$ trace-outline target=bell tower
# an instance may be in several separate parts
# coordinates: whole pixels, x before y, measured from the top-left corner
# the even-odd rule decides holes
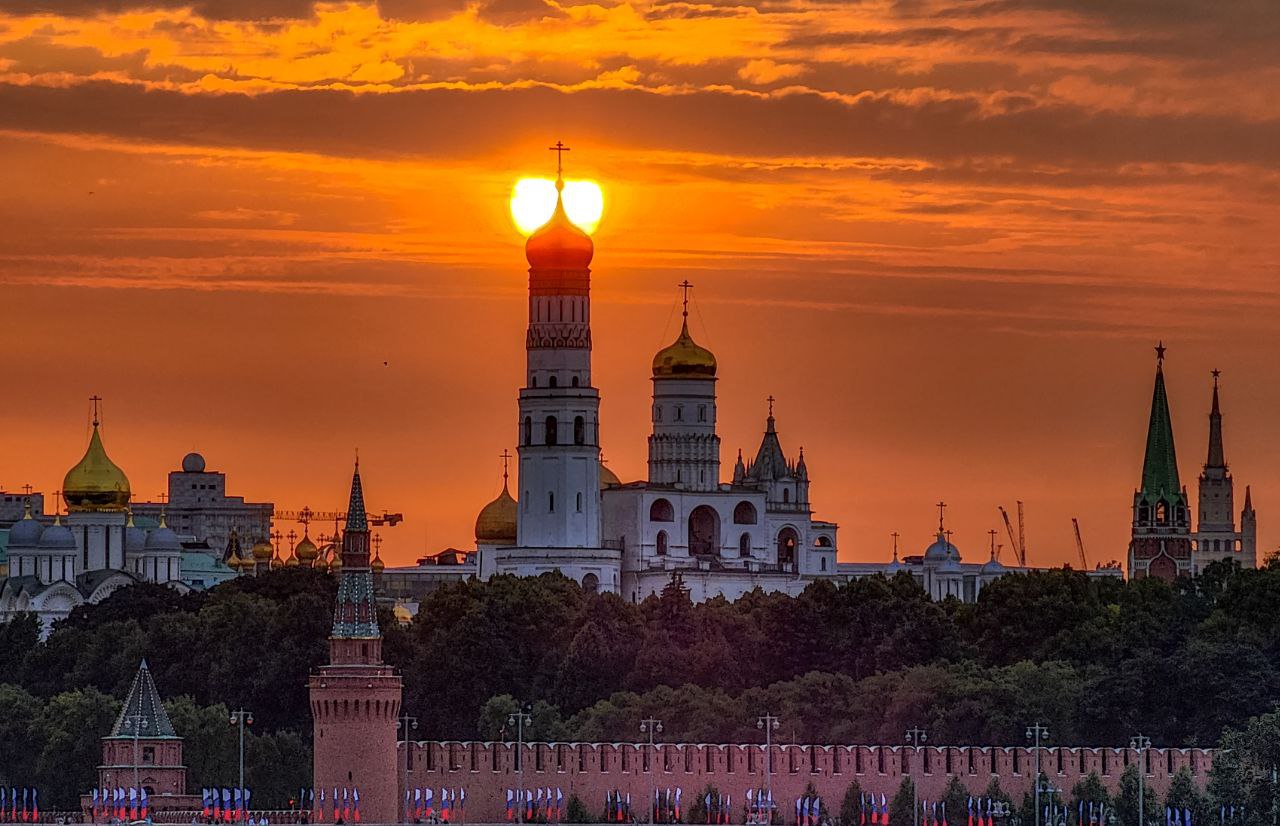
[[[377,620],[370,557],[370,537],[358,461],[352,479],[350,500],[341,547],[341,569],[330,642],[330,663],[319,668],[310,678],[309,687],[313,724],[314,784],[317,789],[358,794],[361,821],[372,823],[394,823],[399,819],[397,753],[397,723],[402,697],[402,678],[382,662],[380,629]]]
[[[558,164],[557,199],[552,218],[526,240],[526,255],[529,265],[529,320],[526,340],[527,380],[519,395],[518,484],[517,546],[545,548],[598,548],[601,540],[600,481],[599,394],[591,379],[590,266],[595,249],[589,235],[570,221],[564,209],[562,164]],[[568,148],[559,143],[553,149],[561,160]]]

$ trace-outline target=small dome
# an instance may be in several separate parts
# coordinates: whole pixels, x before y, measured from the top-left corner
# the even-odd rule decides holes
[[[583,270],[588,268],[593,258],[594,246],[589,235],[570,221],[564,209],[562,197],[558,196],[555,210],[549,221],[533,233],[526,241],[526,258],[531,268],[555,270]],[[557,187],[562,189],[562,182],[558,182]]]
[[[924,562],[940,563],[952,557],[958,562],[960,558],[958,550],[953,544],[948,541],[944,533],[939,532],[933,544],[928,547],[924,554]]]
[[[258,541],[252,548],[252,555],[254,560],[261,562],[269,561],[274,554],[274,550],[268,539],[264,538]]]
[[[9,530],[8,543],[8,548],[33,548],[37,546],[45,526],[33,517],[29,500],[24,506],[24,514],[21,520],[15,522]]]
[[[132,511],[130,511],[124,533],[125,551],[140,551],[144,549],[147,541],[147,532],[135,525]]]
[[[150,531],[146,536],[145,547],[146,551],[163,551],[170,552],[183,550],[181,544],[175,532],[166,526],[162,518],[160,526]]]
[[[400,624],[408,624],[412,622],[413,616],[412,612],[405,606],[401,604],[396,604],[393,609],[393,616]]]
[[[511,497],[505,480],[500,494],[480,511],[475,524],[475,536],[477,544],[512,545],[516,543],[518,506],[516,500]]]
[[[319,555],[319,549],[310,539],[304,531],[304,535],[294,549],[294,554],[300,562],[311,564]]]
[[[285,566],[285,561],[277,553],[270,558],[270,570],[278,570]]]
[[[385,569],[385,564],[377,554],[370,563],[370,567],[373,573],[382,573]]]
[[[940,573],[960,573],[962,570],[957,554],[949,554],[936,569]]]
[[[183,457],[181,465],[184,472],[191,473],[201,473],[205,471],[206,465],[204,457],[195,451],[187,454]]]
[[[107,455],[102,443],[98,426],[95,421],[89,445],[82,459],[65,474],[62,489],[68,511],[122,511],[127,508],[130,497],[130,485],[127,476]]]
[[[600,473],[600,487],[602,490],[610,486],[619,486],[622,484],[619,478],[607,465],[601,462]]]
[[[75,550],[77,547],[74,536],[70,529],[61,524],[60,520],[55,520],[54,524],[46,528],[41,535],[38,546],[41,550]]]
[[[285,567],[293,568],[294,567],[299,567],[301,564],[295,550],[295,553],[291,553],[287,560],[285,562]]]
[[[342,556],[340,549],[335,548],[328,566],[330,571],[335,573],[340,572],[343,567]]]
[[[675,342],[659,351],[654,357],[652,367],[654,378],[680,378],[701,379],[714,378],[717,370],[717,362],[713,352],[695,343],[689,333],[686,315],[679,337]]]

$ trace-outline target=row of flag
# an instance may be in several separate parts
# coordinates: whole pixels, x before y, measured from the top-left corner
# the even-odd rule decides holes
[[[773,798],[771,789],[748,789],[745,794],[748,810],[754,815],[758,815],[764,812],[772,812],[776,807]]]
[[[680,823],[682,818],[682,789],[676,788],[674,792],[670,787],[666,789],[655,789],[652,807],[653,823]]]
[[[705,795],[704,804],[706,812],[706,824],[729,824],[731,820],[731,797],[717,793],[714,798],[709,792]]]
[[[201,789],[202,815],[219,822],[239,822],[247,819],[251,790],[236,788],[215,788],[210,787]]]
[[[522,820],[527,822],[541,820],[550,823],[564,820],[565,814],[565,799],[561,788],[552,789],[548,787],[531,789],[506,789],[506,821],[514,820],[517,811],[522,811]]]
[[[605,821],[610,822],[622,822],[632,820],[631,796],[629,792],[624,795],[617,790],[606,793],[605,808]]]
[[[796,800],[796,826],[818,826],[822,807],[821,797],[810,795],[804,795]]]
[[[90,796],[93,819],[107,819],[111,818],[135,820],[147,818],[149,806],[148,794],[146,788],[130,787],[104,788],[91,790]]]
[[[1234,805],[1220,807],[1220,826],[1225,826],[1229,823],[1236,823],[1238,818],[1240,822],[1244,821],[1246,808],[1243,804],[1238,807]]]
[[[465,820],[466,793],[464,789],[456,789],[440,788],[438,797],[434,796],[433,789],[428,787],[406,790],[404,803],[406,812],[416,819],[427,819],[436,814],[438,804],[439,819],[446,823]],[[510,792],[507,797],[510,803]]]
[[[8,817],[10,822],[24,822],[37,820],[39,816],[38,797],[36,789],[27,787],[19,788],[8,788],[0,787],[0,817]]]

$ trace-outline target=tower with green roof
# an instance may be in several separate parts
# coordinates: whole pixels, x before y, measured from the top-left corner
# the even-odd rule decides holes
[[[1134,495],[1132,533],[1128,557],[1128,570],[1131,578],[1154,576],[1170,580],[1191,573],[1192,557],[1191,524],[1187,493],[1180,480],[1163,368],[1166,349],[1161,342],[1156,348],[1157,364],[1141,483]]]

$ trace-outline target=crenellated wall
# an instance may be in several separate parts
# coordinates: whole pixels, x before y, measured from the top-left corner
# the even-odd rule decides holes
[[[906,773],[915,781],[922,799],[938,799],[953,775],[977,796],[997,777],[1003,790],[1017,800],[1033,786],[1036,750],[1024,747],[932,746],[825,746],[773,745],[772,791],[777,805],[788,813],[810,782],[829,807],[838,806],[850,783],[857,780],[864,791],[892,799]],[[575,792],[592,812],[602,808],[607,791],[630,792],[635,810],[642,811],[651,785],[660,789],[683,789],[685,806],[709,784],[732,797],[735,813],[740,811],[745,790],[765,786],[763,745],[661,744],[654,747],[652,768],[647,744],[617,743],[526,743],[524,748],[524,787],[561,789],[566,799]],[[506,789],[519,786],[515,743],[434,741],[413,743],[407,766],[402,742],[398,750],[402,795],[407,771],[408,788],[465,789],[469,822],[497,822],[505,816]],[[1067,795],[1076,783],[1094,771],[1113,792],[1125,767],[1139,759],[1134,749],[1090,747],[1047,747],[1040,749],[1041,771]],[[1212,750],[1151,748],[1147,753],[1147,785],[1162,796],[1176,773],[1185,766],[1197,784],[1203,786],[1212,761]]]

